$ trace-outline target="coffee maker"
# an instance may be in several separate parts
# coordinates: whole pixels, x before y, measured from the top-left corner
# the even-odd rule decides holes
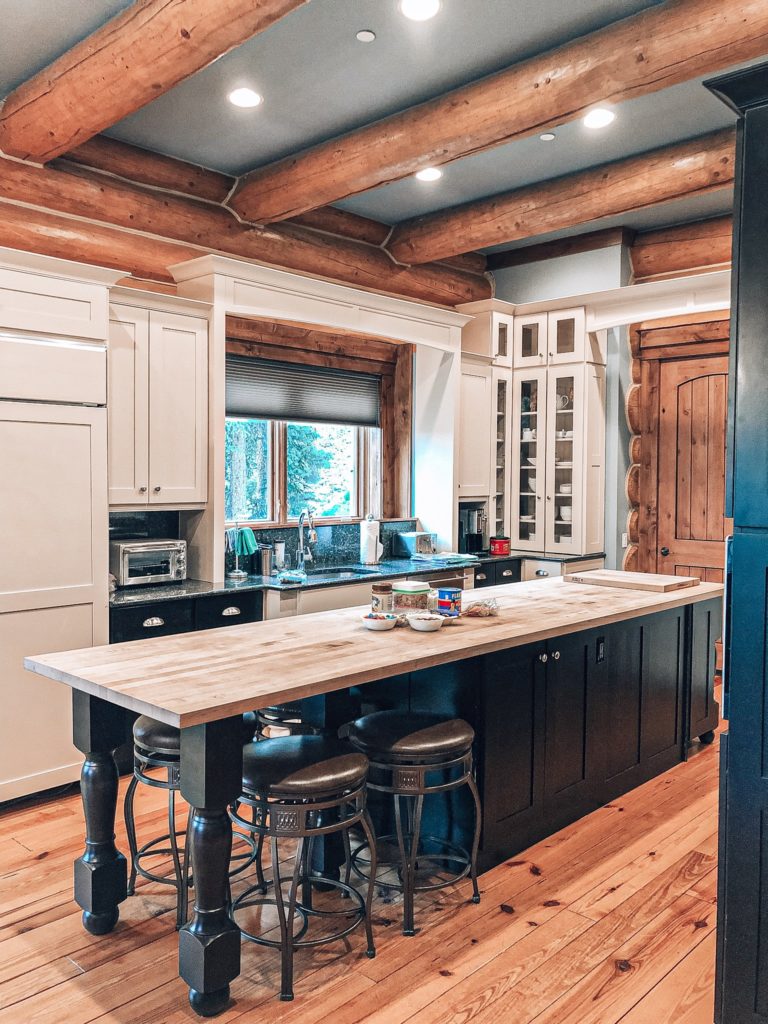
[[[474,554],[481,552],[484,548],[484,538],[486,519],[486,514],[484,505],[476,503],[468,504],[462,502],[459,506],[459,520],[458,549],[460,553]]]

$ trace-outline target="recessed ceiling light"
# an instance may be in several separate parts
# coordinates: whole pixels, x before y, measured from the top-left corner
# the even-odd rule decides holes
[[[540,140],[547,142],[555,140],[556,136],[555,133],[550,132],[546,132],[539,136]]]
[[[605,127],[609,125],[614,121],[616,116],[614,112],[606,108],[594,108],[585,115],[583,122],[586,127],[592,129],[597,129]]]
[[[375,33],[371,30],[361,30],[356,33],[356,39],[361,42],[365,43],[369,43],[374,41],[376,37]]]
[[[440,8],[440,0],[400,0],[400,9],[403,15],[412,20],[417,21],[425,21],[430,19],[436,15]]]
[[[442,176],[443,172],[439,168],[433,167],[428,167],[416,172],[415,177],[419,180],[425,182],[433,182],[439,180]]]
[[[249,88],[245,87],[235,89],[229,93],[228,98],[233,105],[244,108],[251,108],[259,106],[263,100],[261,95]]]

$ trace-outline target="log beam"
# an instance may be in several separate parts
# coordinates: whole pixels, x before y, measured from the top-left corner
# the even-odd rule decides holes
[[[631,245],[635,233],[625,228],[618,227],[593,231],[509,250],[491,253],[488,258],[487,267],[489,271],[520,266],[551,259],[586,252],[617,245]]]
[[[460,249],[475,249],[542,234],[659,204],[686,196],[706,194],[730,186],[733,182],[735,134],[732,128],[552,180],[525,187],[405,222],[395,227],[388,245],[392,257],[406,265],[444,259]]]
[[[258,169],[241,180],[232,205],[244,218],[262,223],[277,221],[408,176],[427,166],[443,164],[575,120],[596,102],[616,104],[768,53],[768,4],[763,0],[671,0],[469,85]]]
[[[409,268],[396,265],[382,249],[293,226],[272,230],[241,223],[230,211],[210,203],[122,182],[118,179],[79,168],[65,171],[60,168],[36,166],[17,161],[0,160],[0,199],[46,211],[68,215],[69,231],[73,231],[78,219],[140,233],[132,236],[137,247],[146,244],[153,252],[151,266],[164,265],[158,279],[167,279],[167,265],[190,258],[191,246],[196,257],[203,252],[216,252],[417,300],[451,305],[492,296],[488,279],[444,266]],[[82,232],[70,236],[68,258],[133,269],[115,253],[114,258],[90,260],[90,245],[81,250]],[[168,262],[163,263],[169,243],[181,243],[182,255],[175,244]],[[159,276],[145,269],[141,276]],[[141,264],[142,258],[134,255],[133,261]],[[121,252],[129,245],[122,239]],[[45,245],[35,251],[49,252]],[[38,236],[46,235],[42,226]]]
[[[138,0],[10,94],[0,109],[0,151],[11,156],[45,162],[77,146],[137,110],[307,2],[301,0]]]
[[[730,265],[731,257],[733,223],[731,215],[638,234],[630,250],[634,279],[638,281]]]

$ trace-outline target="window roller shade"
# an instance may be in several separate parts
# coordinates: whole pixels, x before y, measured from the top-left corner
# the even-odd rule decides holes
[[[263,360],[244,356],[226,355],[226,415],[233,417],[350,424],[360,426],[380,427],[380,380],[378,376],[314,366]]]

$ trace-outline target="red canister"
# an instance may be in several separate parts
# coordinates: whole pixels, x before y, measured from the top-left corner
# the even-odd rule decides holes
[[[510,541],[508,537],[492,537],[490,540],[490,554],[498,556],[510,554]]]

